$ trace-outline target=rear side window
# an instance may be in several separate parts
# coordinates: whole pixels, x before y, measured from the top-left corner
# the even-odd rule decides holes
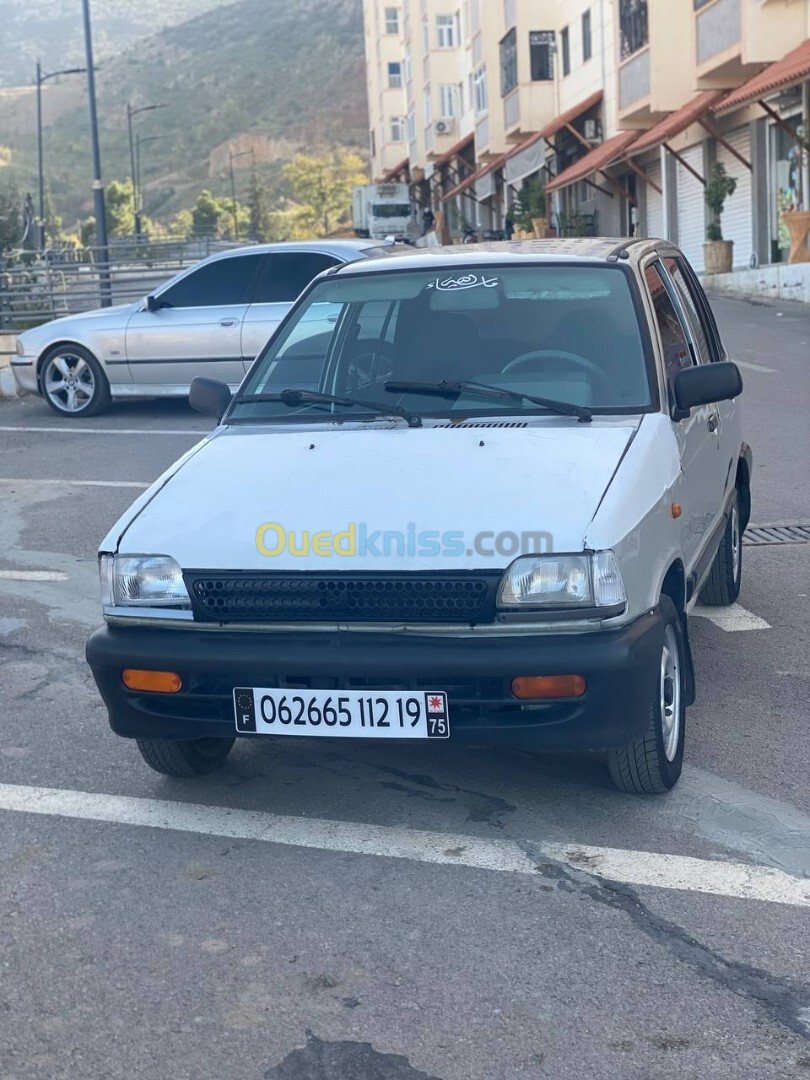
[[[252,287],[261,257],[257,255],[241,255],[229,258],[219,259],[198,268],[161,294],[159,298],[163,307],[182,308],[249,304]]]
[[[664,265],[676,289],[690,324],[700,363],[708,363],[716,359],[712,345],[711,332],[705,327],[688,282],[685,277],[679,261],[672,257],[664,258]]]
[[[655,310],[655,314],[663,349],[667,375],[671,379],[682,369],[693,366],[693,362],[685,329],[670,297],[663,279],[657,267],[654,263],[645,270],[645,276]]]
[[[268,254],[262,257],[263,263],[253,298],[253,303],[292,303],[317,274],[341,262],[335,257],[315,252],[280,252]]]

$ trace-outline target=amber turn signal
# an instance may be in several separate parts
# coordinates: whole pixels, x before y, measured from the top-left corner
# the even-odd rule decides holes
[[[511,683],[511,690],[515,697],[525,699],[570,698],[583,696],[586,689],[586,679],[580,675],[558,675],[557,676],[523,677],[514,678]]]
[[[155,692],[160,693],[178,693],[182,687],[182,681],[180,675],[174,672],[133,669],[124,669],[122,673],[122,680],[125,686],[131,690]]]

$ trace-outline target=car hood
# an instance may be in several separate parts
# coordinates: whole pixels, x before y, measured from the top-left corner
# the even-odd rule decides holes
[[[212,437],[134,506],[131,524],[124,518],[107,539],[120,538],[120,552],[171,555],[186,569],[224,569],[308,571],[501,568],[513,560],[516,542],[503,534],[543,533],[542,539],[525,541],[522,550],[582,551],[586,529],[638,424],[637,416],[583,423],[552,418],[527,427],[451,426],[418,428],[349,426],[333,429],[226,428]],[[317,554],[313,549],[314,533],[345,534],[342,547],[351,547],[352,525],[356,542],[353,555]],[[309,554],[292,554],[288,543],[275,556],[260,552],[256,535],[263,525],[279,526],[261,533],[266,551],[276,549],[281,534],[295,533],[295,545],[301,550],[304,532],[310,534]],[[386,556],[384,532],[401,534],[388,540]]]
[[[90,324],[97,328],[122,326],[122,317],[139,310],[140,302],[134,302],[72,314],[50,321],[16,336],[25,344],[31,342],[50,339],[54,336],[72,332],[72,328],[85,328]]]

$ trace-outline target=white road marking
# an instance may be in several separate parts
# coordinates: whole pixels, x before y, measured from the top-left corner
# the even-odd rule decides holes
[[[716,607],[704,605],[698,603],[690,610],[693,616],[706,618],[725,631],[729,632],[770,629],[771,625],[766,621],[736,603],[726,607]]]
[[[776,370],[753,362],[748,361],[736,360],[735,362],[738,367],[762,373],[776,373]]]
[[[37,484],[42,485],[76,486],[85,487],[118,488],[131,488],[143,490],[151,485],[146,482],[124,481],[93,480],[51,479],[29,478],[10,478],[0,477],[0,483],[6,484],[25,485]]]
[[[137,435],[204,436],[210,434],[210,430],[186,429],[126,429],[118,428],[112,429],[77,427],[63,427],[59,426],[37,427],[0,426],[0,432],[49,433],[120,435]]]
[[[402,859],[433,864],[456,865],[491,871],[536,875],[538,862],[547,857],[590,875],[625,884],[682,890],[810,908],[810,879],[791,876],[778,869],[755,865],[707,860],[683,856],[571,844],[536,842],[537,856],[528,854],[517,842],[325,819],[292,817],[239,809],[50,788],[0,784],[0,810],[12,811],[266,842],[290,846]]]
[[[24,581],[37,582],[46,582],[65,581],[69,579],[67,573],[52,571],[28,571],[0,570],[0,580]]]

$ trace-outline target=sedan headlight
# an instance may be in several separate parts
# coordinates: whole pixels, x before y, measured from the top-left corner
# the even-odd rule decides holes
[[[122,555],[101,555],[99,566],[103,607],[190,607],[190,598],[184,582],[181,567],[173,558],[166,556]]]
[[[506,569],[499,590],[497,602],[500,608],[571,609],[614,608],[627,602],[625,590],[614,552],[607,550],[590,553],[559,555],[521,556]]]

